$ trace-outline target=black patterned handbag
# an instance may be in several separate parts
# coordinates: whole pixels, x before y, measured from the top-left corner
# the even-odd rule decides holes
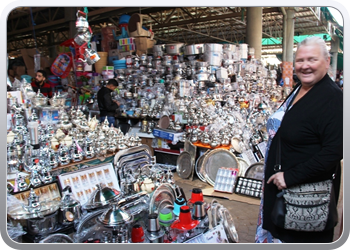
[[[277,226],[289,230],[311,232],[318,232],[334,228],[338,222],[338,216],[332,180],[323,181],[298,185],[282,190],[277,196],[271,216],[272,222]],[[276,155],[276,161],[275,170],[276,172],[281,171],[280,156],[280,138],[278,138],[278,151]]]

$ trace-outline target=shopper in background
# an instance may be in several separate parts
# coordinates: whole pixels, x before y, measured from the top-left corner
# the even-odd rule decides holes
[[[116,110],[119,108],[120,104],[119,102],[112,99],[111,93],[118,87],[118,82],[114,79],[110,79],[106,85],[107,86],[101,86],[101,89],[98,91],[97,96],[98,105],[100,112],[100,122],[104,122],[106,117],[109,123],[109,127],[113,124],[114,127],[115,125],[115,118]]]
[[[33,91],[37,93],[39,89],[40,91],[40,93],[49,98],[53,97],[52,96],[52,89],[49,83],[47,83],[47,75],[45,71],[43,70],[39,70],[36,72],[35,79],[31,84]]]
[[[271,214],[276,198],[276,194],[281,190],[295,185],[331,179],[333,174],[336,174],[333,183],[337,201],[339,196],[341,171],[340,162],[343,157],[343,97],[342,92],[331,79],[327,73],[330,63],[330,57],[325,42],[319,37],[308,37],[298,45],[295,58],[295,71],[300,81],[277,111],[269,119],[266,125],[269,136],[265,158],[265,168],[263,186],[263,194],[260,207],[257,229],[256,242],[261,243],[285,242],[290,243],[324,243],[333,241],[333,230],[318,232],[301,232],[279,228],[274,225],[271,220]],[[280,137],[281,171],[276,173],[274,167],[276,160],[278,136]]]

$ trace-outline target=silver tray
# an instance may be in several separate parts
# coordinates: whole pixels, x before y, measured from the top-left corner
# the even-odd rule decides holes
[[[143,151],[123,156],[120,157],[116,165],[117,166],[119,167],[124,161],[129,161],[136,158],[143,157],[148,157],[149,159],[151,158],[150,154],[146,153],[148,152]]]
[[[264,170],[264,163],[262,162],[259,162],[251,164],[245,172],[244,177],[260,180],[262,181],[263,180]]]
[[[203,164],[203,160],[205,156],[205,155],[209,150],[208,151],[203,154],[204,155],[199,156],[196,162],[195,166],[195,170],[197,175],[200,180],[206,183],[207,183],[207,181],[205,177],[205,173],[202,167],[203,166],[202,162]]]
[[[176,198],[176,194],[175,191],[171,185],[172,184],[166,183],[161,183],[163,184],[159,185],[151,195],[151,196],[149,204],[149,213],[158,213],[162,208],[167,207],[173,206],[174,203]]]
[[[163,129],[167,129],[168,128],[170,124],[170,120],[169,116],[165,115],[164,115],[159,119],[158,124],[159,128]]]
[[[193,164],[194,161],[190,153],[185,151],[183,151],[178,157],[177,159],[176,170],[180,178],[185,179],[189,178],[192,172]]]
[[[239,164],[240,168],[239,166],[239,171],[238,176],[240,176],[244,177],[245,175],[246,170],[248,169],[249,165],[243,158],[239,157],[237,157]]]
[[[44,201],[40,202],[41,207],[40,211],[31,213],[25,210],[22,206],[18,205],[19,206],[12,206],[12,207],[8,209],[7,213],[11,218],[15,220],[24,219],[30,219],[41,218],[41,216],[46,216],[52,214],[58,210],[60,206],[60,201],[54,200],[50,201]]]
[[[239,239],[237,231],[235,227],[233,219],[227,208],[223,208],[225,207],[221,208],[220,209],[219,213],[221,218],[222,218],[224,229],[230,241],[234,243],[238,243],[239,241]]]
[[[193,145],[189,140],[186,140],[184,144],[184,151],[189,152],[191,155],[193,162],[195,162],[197,151],[197,146]],[[193,166],[191,171],[190,180],[193,180],[193,176],[195,171],[194,170],[194,166]]]
[[[222,149],[218,148],[220,149],[215,149],[206,154],[206,155],[203,160],[203,167],[205,170],[205,177],[208,183],[213,186],[215,185],[215,181],[217,173],[219,168],[223,167],[224,168],[237,168],[239,173],[239,163],[235,155],[230,151],[225,149]]]
[[[144,151],[148,153],[150,156],[151,152],[149,145],[143,144],[142,145],[129,148],[121,150],[117,152],[114,158],[114,165],[116,166],[120,158],[126,156],[140,152]]]

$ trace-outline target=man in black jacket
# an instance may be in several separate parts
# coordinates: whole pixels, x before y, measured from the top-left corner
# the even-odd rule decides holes
[[[109,127],[111,124],[115,125],[115,113],[118,108],[119,108],[120,104],[118,101],[112,99],[111,93],[117,88],[118,84],[116,80],[114,79],[110,79],[107,84],[100,89],[97,94],[97,99],[100,112],[100,122],[106,121],[105,120],[106,116],[109,123]]]

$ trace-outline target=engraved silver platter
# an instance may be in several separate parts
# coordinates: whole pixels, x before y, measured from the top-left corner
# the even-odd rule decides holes
[[[264,163],[262,162],[257,162],[250,165],[245,172],[244,176],[248,178],[256,179],[259,180],[263,180],[264,168]]]
[[[240,176],[244,177],[245,175],[246,170],[248,169],[249,165],[243,158],[239,157],[237,157],[239,164],[240,167],[239,170],[238,176]]]
[[[182,152],[181,152],[177,159],[177,163],[176,170],[180,178],[185,179],[189,178],[192,172],[193,164],[194,161],[193,158],[189,152],[184,151]]]
[[[224,149],[218,148],[220,149],[215,149],[206,154],[203,160],[203,167],[205,170],[205,177],[208,183],[213,186],[215,185],[215,181],[217,173],[219,168],[223,167],[224,168],[237,168],[239,173],[239,163],[236,157],[230,150]]]
[[[150,201],[149,204],[149,213],[159,213],[159,211],[163,208],[173,206],[174,202],[175,202],[176,196],[174,188],[168,183],[161,183],[163,184],[159,185],[151,195]]]

